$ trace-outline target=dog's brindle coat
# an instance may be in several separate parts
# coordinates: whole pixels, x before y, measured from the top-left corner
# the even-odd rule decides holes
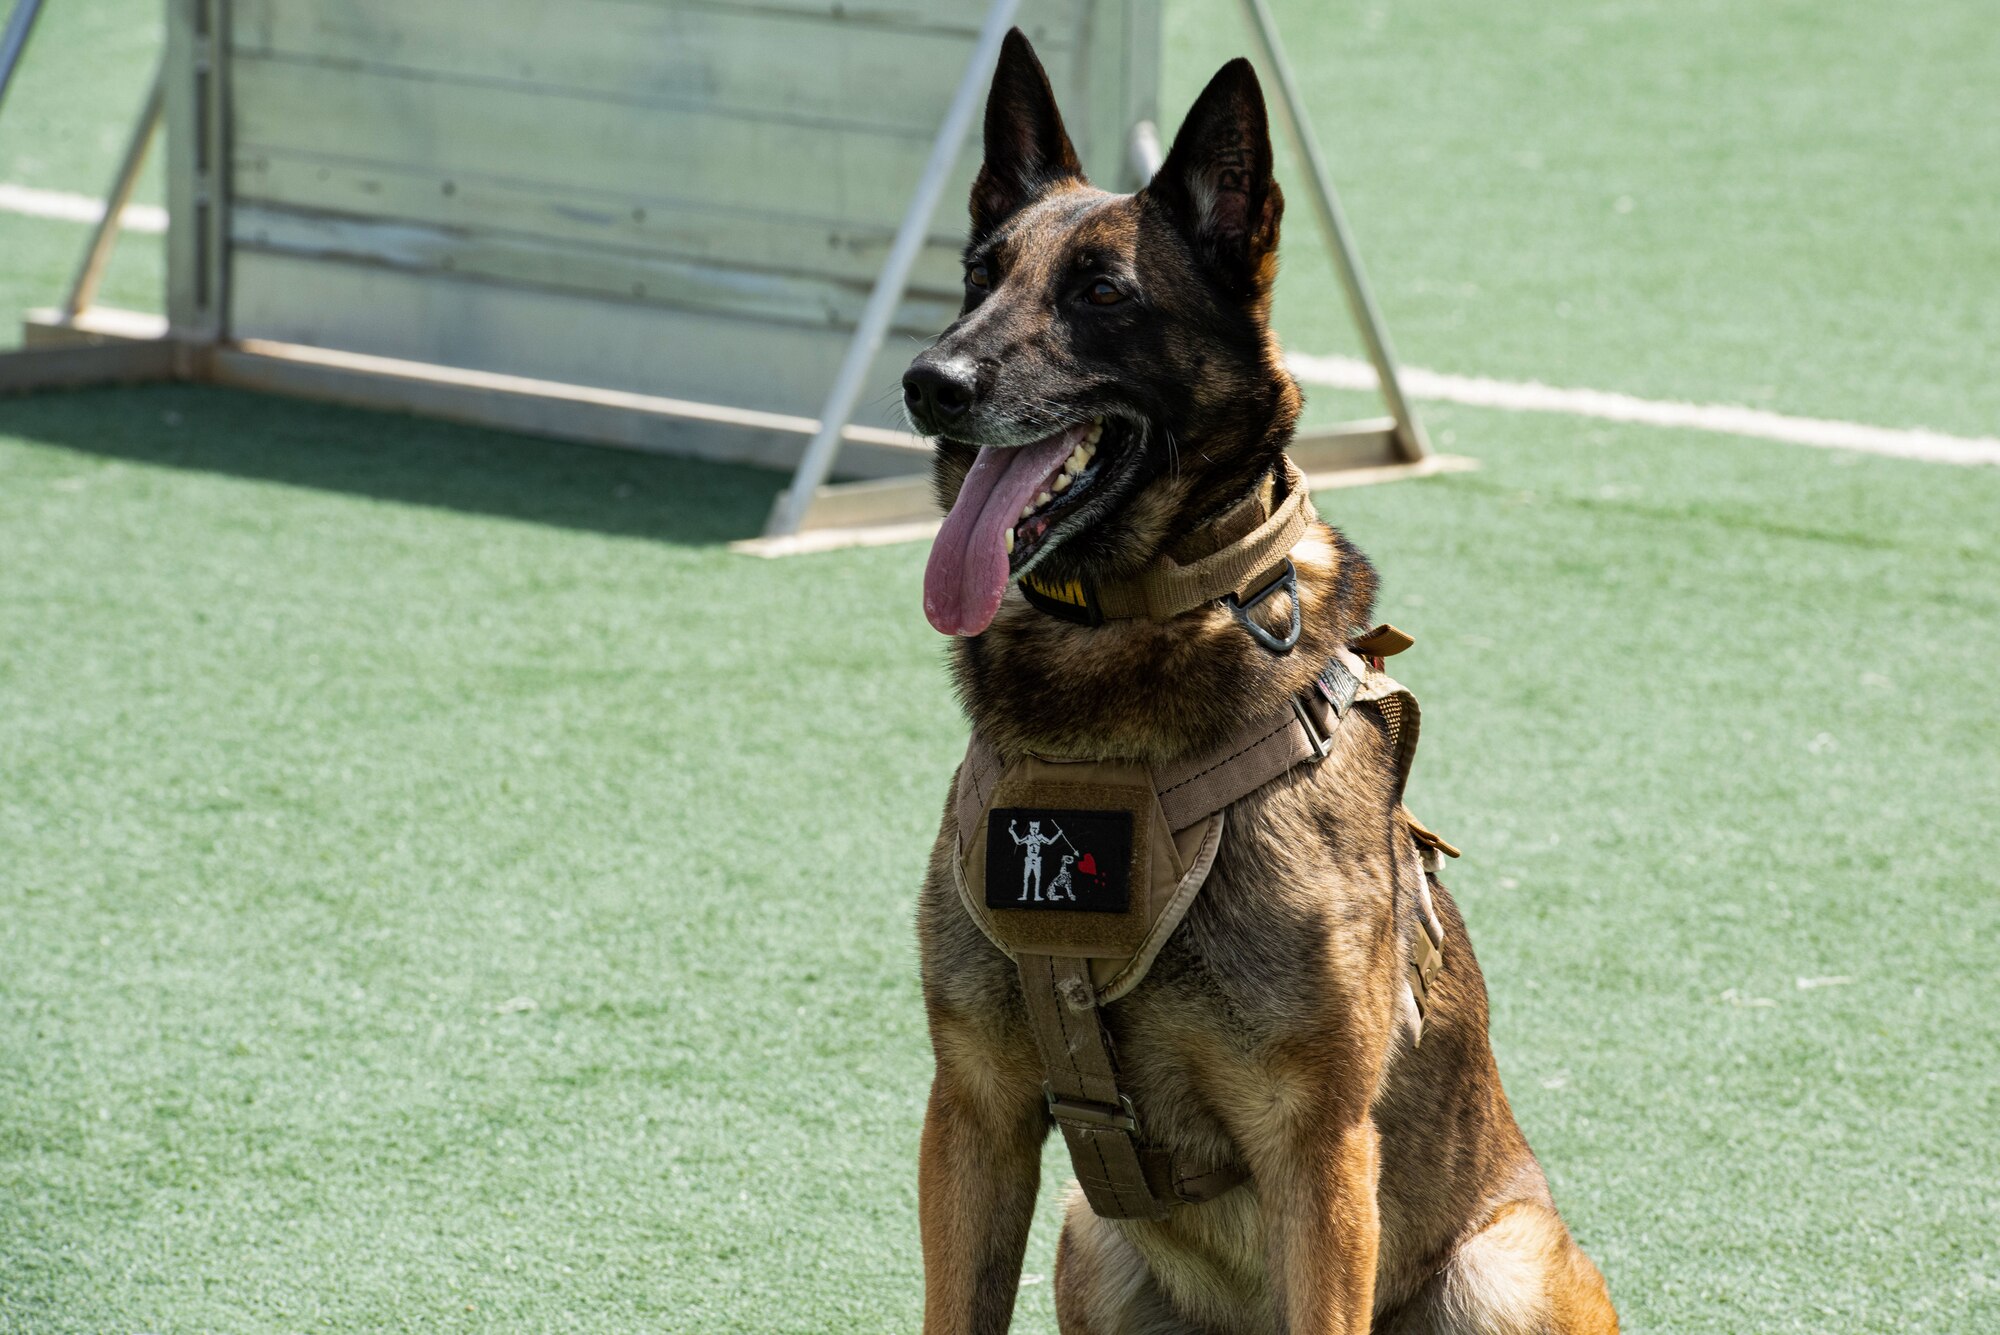
[[[1484,985],[1455,904],[1438,894],[1447,955],[1416,1047],[1403,983],[1415,876],[1383,729],[1362,709],[1337,731],[1334,754],[1235,804],[1210,881],[1140,987],[1103,1012],[1149,1141],[1249,1167],[1251,1184],[1158,1222],[1100,1220],[1073,1191],[1055,1263],[1060,1326],[1072,1335],[1153,1332],[1609,1332],[1617,1325],[1601,1276],[1569,1236],[1505,1099],[1488,1043]],[[1247,61],[1224,66],[1190,113],[1159,176],[1137,196],[1107,195],[1084,182],[1040,65],[1018,31],[1006,44],[986,113],[986,161],[973,193],[967,301],[960,318],[913,366],[912,415],[938,432],[937,487],[949,502],[980,444],[1013,445],[1090,416],[1112,419],[1124,442],[1099,482],[1038,549],[1013,558],[1055,578],[1135,574],[1273,473],[1301,406],[1266,323],[1281,212],[1260,91]],[[1201,751],[1301,692],[1335,648],[1370,625],[1376,574],[1340,534],[1318,524],[1295,552],[1305,637],[1289,656],[1267,653],[1215,605],[1160,623],[1128,620],[1085,629],[1033,610],[1012,589],[985,633],[954,641],[954,674],[967,713],[1001,754],[1121,756],[1156,763]],[[966,916],[952,885],[955,831],[949,802],[918,908],[924,990],[937,1067],[922,1138],[920,1189],[928,1332],[1002,1332],[1014,1305],[1049,1119],[1015,968]],[[941,412],[925,375],[948,382]]]

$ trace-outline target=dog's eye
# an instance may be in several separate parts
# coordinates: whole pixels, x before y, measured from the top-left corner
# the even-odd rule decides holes
[[[1116,304],[1124,300],[1126,296],[1115,286],[1106,280],[1100,280],[1091,285],[1085,295],[1087,300],[1094,305],[1105,306]]]
[[[982,290],[990,287],[991,277],[989,267],[982,262],[969,266],[966,272],[966,280],[969,285]]]

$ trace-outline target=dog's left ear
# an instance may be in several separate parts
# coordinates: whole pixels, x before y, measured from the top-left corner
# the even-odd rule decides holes
[[[971,193],[970,210],[975,240],[985,236],[1012,214],[1061,181],[1082,178],[1081,165],[1066,132],[1049,79],[1026,36],[1016,27],[1005,37],[985,111],[983,163]]]
[[[1272,276],[1284,199],[1272,175],[1273,162],[1266,110],[1260,84],[1250,61],[1239,57],[1222,67],[1206,87],[1183,122],[1167,158],[1144,193],[1165,207],[1199,252],[1230,284],[1250,290],[1267,289]]]

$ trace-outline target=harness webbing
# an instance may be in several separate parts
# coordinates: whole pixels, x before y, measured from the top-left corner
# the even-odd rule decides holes
[[[1120,1091],[1114,1056],[1085,959],[1023,954],[1017,962],[1030,1023],[1046,1074],[1044,1088],[1051,1117],[1063,1134],[1079,1183],[1095,1211],[1105,1218],[1164,1218],[1174,1205],[1200,1203],[1220,1195],[1248,1179],[1248,1172],[1235,1162],[1214,1165],[1194,1163],[1146,1144],[1132,1101]]]
[[[1197,1162],[1147,1142],[1135,1106],[1119,1087],[1117,1060],[1100,1011],[1136,986],[1180,916],[1176,913],[1142,952],[1102,987],[1093,979],[1090,958],[1013,951],[1037,1051],[1043,1060],[1049,1114],[1064,1136],[1080,1184],[1093,1209],[1104,1218],[1163,1218],[1174,1206],[1211,1200],[1249,1179],[1240,1162]],[[1374,708],[1387,731],[1400,816],[1410,835],[1420,871],[1406,975],[1416,1012],[1415,1039],[1420,1041],[1432,983],[1443,964],[1444,931],[1430,889],[1442,855],[1458,856],[1455,849],[1416,821],[1399,802],[1417,743],[1419,719],[1415,698],[1371,661],[1343,648],[1291,709],[1259,719],[1215,751],[1152,771],[1155,793],[1168,827],[1176,833],[1211,820],[1197,876],[1205,876],[1226,808],[1300,765],[1315,763],[1331,751],[1335,729],[1359,706]],[[975,732],[959,772],[953,812],[961,832],[981,821],[1007,766],[988,742]],[[1363,639],[1378,644],[1409,638],[1385,626]],[[968,894],[965,904],[984,931],[993,935]]]

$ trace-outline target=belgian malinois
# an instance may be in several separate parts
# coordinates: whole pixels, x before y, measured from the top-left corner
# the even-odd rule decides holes
[[[1017,30],[1005,44],[987,107],[959,318],[911,366],[904,386],[911,419],[935,441],[935,488],[949,512],[928,560],[925,613],[952,643],[954,682],[974,726],[1000,757],[1120,757],[1160,767],[1226,743],[1249,718],[1310,690],[1321,665],[1369,628],[1377,575],[1357,548],[1316,518],[1290,555],[1297,581],[1257,610],[1274,635],[1299,611],[1295,647],[1276,653],[1220,603],[1170,617],[1078,624],[1030,603],[1018,587],[1136,578],[1212,519],[1277,480],[1302,402],[1267,323],[1282,210],[1260,85],[1247,60],[1229,62],[1198,97],[1157,176],[1136,195],[1112,195],[1087,184],[1032,46]],[[1233,803],[1206,884],[1138,987],[1101,1011],[1119,1073],[1152,1145],[1238,1158],[1248,1181],[1156,1219],[1105,1219],[1073,1190],[1056,1259],[1055,1300],[1064,1332],[1615,1332],[1618,1323],[1600,1273],[1572,1239],[1509,1108],[1488,1043],[1485,986],[1451,897],[1435,890],[1446,953],[1414,1037],[1402,920],[1422,875],[1413,863],[1384,728],[1348,720],[1324,759]],[[1052,1106],[1016,967],[970,917],[953,869],[960,833],[949,804],[918,910],[924,992],[936,1066],[921,1143],[920,1202],[928,1332],[1003,1332],[1013,1310]]]

